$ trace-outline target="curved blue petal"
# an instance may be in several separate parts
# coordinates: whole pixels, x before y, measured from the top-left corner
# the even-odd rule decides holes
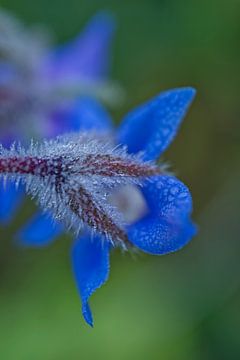
[[[21,203],[24,195],[24,191],[22,186],[20,185],[17,189],[15,184],[9,181],[6,185],[3,184],[3,180],[0,180],[0,222],[3,223],[8,223],[14,215]]]
[[[73,131],[83,131],[94,130],[107,131],[111,130],[113,126],[110,117],[108,113],[100,103],[93,99],[88,97],[82,97],[65,107],[53,113],[51,117],[51,121],[48,122],[47,127],[44,131],[49,136],[54,136],[58,135],[62,133]]]
[[[196,228],[189,218],[192,211],[192,202],[191,195],[187,187],[177,179],[171,176],[155,176],[152,181],[143,187],[143,193],[147,202],[150,212],[142,219],[130,227],[128,231],[129,240],[135,245],[145,252],[158,255],[172,252],[178,250],[190,241],[196,232]]]
[[[47,245],[63,232],[63,228],[62,224],[58,223],[51,218],[50,214],[45,214],[39,212],[32,217],[28,222],[16,235],[17,241],[21,243],[22,245],[27,246],[33,246],[39,247]]]
[[[110,246],[107,241],[103,242],[100,237],[92,237],[84,236],[79,239],[74,243],[72,251],[72,258],[73,270],[75,278],[82,302],[82,312],[85,320],[89,325],[93,326],[93,320],[91,310],[89,306],[88,301],[91,295],[108,280],[110,266],[109,263],[109,256]]]
[[[173,176],[167,175],[160,175],[152,177],[150,181],[146,183],[142,190],[145,199],[149,207],[153,213],[165,218],[171,219],[171,216],[175,216],[177,213],[178,220],[183,220],[191,214],[192,210],[192,198],[189,190],[186,185],[181,182],[180,180]]]
[[[188,109],[195,95],[195,90],[189,87],[170,90],[159,94],[159,95],[146,103],[138,107],[127,115],[120,126],[118,138],[120,143],[127,144],[129,153],[135,153],[143,150],[145,154],[145,160],[152,160],[158,158],[171,142],[176,134],[180,124]]]
[[[47,72],[50,76],[55,76],[58,78],[62,76],[71,76],[80,77],[94,81],[102,78],[106,76],[109,68],[110,54],[110,50],[115,27],[115,22],[113,18],[109,13],[101,12],[94,16],[87,25],[83,32],[78,35],[76,39],[64,46],[60,47],[50,56],[46,64],[45,64]]]

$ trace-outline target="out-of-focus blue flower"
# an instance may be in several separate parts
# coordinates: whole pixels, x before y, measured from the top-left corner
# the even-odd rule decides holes
[[[84,78],[87,82],[94,81],[105,81],[109,71],[110,53],[110,47],[115,27],[115,22],[110,14],[103,12],[97,14],[88,24],[84,30],[76,38],[66,45],[60,47],[48,55],[43,66],[44,67],[43,72],[53,81],[61,82],[63,80],[65,83],[66,77],[75,81],[84,81]]]
[[[190,218],[192,210],[192,200],[188,188],[174,176],[161,174],[153,177],[151,181],[144,183],[142,189],[135,186],[123,188],[118,204],[121,211],[125,215],[128,223],[126,230],[129,242],[146,253],[161,255],[175,251],[186,245],[195,233],[196,229]],[[124,119],[115,135],[116,144],[126,144],[129,152],[134,153],[143,152],[145,160],[156,160],[168,146],[175,136],[182,120],[195,95],[195,90],[191,88],[179,88],[162,93],[153,99],[130,112]],[[105,283],[109,274],[109,253],[112,247],[107,239],[85,233],[74,244],[72,250],[72,260],[75,277],[81,298],[83,316],[88,324],[93,325],[92,315],[88,302],[89,298],[95,290]],[[38,213],[18,234],[18,238],[23,245],[42,246],[47,244],[63,231],[61,224],[52,225],[51,216]],[[99,104],[92,102],[88,112],[83,117],[79,116],[78,111],[82,104],[80,101],[72,111],[72,115],[77,129],[82,130],[96,129],[100,131],[110,130],[111,134],[113,130],[108,116]]]
[[[115,29],[115,22],[110,14],[102,12],[93,17],[82,32],[70,43],[52,50],[49,46],[45,36],[34,29],[28,29],[18,20],[1,10],[0,15],[0,142],[6,146],[17,140],[24,141],[32,137],[37,138],[47,138],[55,136],[66,131],[77,130],[78,125],[72,113],[77,106],[78,117],[82,118],[89,111],[89,104],[92,100],[85,96],[93,96],[111,102],[114,98],[115,88],[107,79],[111,56],[111,44]],[[11,219],[21,201],[23,194],[22,188],[17,189],[10,183],[4,188],[0,181],[0,195],[1,201],[0,222],[5,223]]]
[[[62,132],[62,119],[56,127],[56,113],[70,109],[74,101],[82,96],[90,96],[111,102],[114,97],[114,88],[107,78],[110,66],[112,41],[115,30],[115,22],[112,16],[105,12],[101,12],[94,16],[83,31],[72,41],[67,44],[54,49],[50,45],[45,33],[37,32],[36,29],[27,28],[15,18],[0,10],[0,134],[1,140],[7,140],[14,141],[18,139],[22,140],[27,137],[48,137]]]

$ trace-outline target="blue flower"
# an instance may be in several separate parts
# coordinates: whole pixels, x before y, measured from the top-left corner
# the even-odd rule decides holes
[[[135,205],[135,217],[128,223],[126,230],[129,242],[134,246],[149,254],[162,255],[178,250],[188,243],[195,233],[196,229],[190,218],[192,210],[192,200],[188,188],[174,176],[163,174],[153,176],[150,182],[144,183],[142,188],[134,187],[124,194],[130,206]],[[125,117],[115,134],[116,144],[126,144],[130,154],[142,152],[145,161],[155,161],[166,149],[176,135],[181,122],[187,111],[195,95],[195,90],[191,88],[179,88],[162,93],[153,99],[135,109]],[[93,321],[89,303],[90,296],[105,283],[109,275],[109,256],[112,246],[109,241],[103,241],[102,236],[94,235],[86,232],[74,242],[72,250],[72,258],[73,270],[82,302],[82,311],[84,318],[88,324],[93,325]],[[18,237],[22,244],[30,246],[43,246],[54,240],[64,229],[61,225],[55,222],[54,227],[50,216],[38,213],[18,232]],[[86,99],[89,111],[83,116],[79,115],[79,109],[85,100],[81,100],[72,110],[72,116],[77,130],[83,131],[91,128],[99,131],[114,130],[108,116],[101,106],[94,101]],[[138,193],[146,205],[138,205]],[[140,215],[136,211],[140,206],[143,210]]]
[[[115,22],[110,14],[102,12],[94,16],[83,31],[72,42],[53,50],[49,49],[48,44],[40,37],[32,31],[26,28],[18,20],[1,10],[0,15],[1,26],[5,38],[1,41],[0,52],[4,60],[0,60],[0,142],[6,146],[17,140],[24,141],[32,136],[36,138],[48,138],[70,130],[78,130],[79,122],[71,113],[77,105],[77,116],[81,118],[89,111],[89,105],[92,101],[90,108],[98,107],[93,100],[87,99],[86,95],[98,96],[103,90],[108,88],[107,77],[109,68],[112,39],[115,31]],[[0,197],[1,201],[0,214],[0,221],[3,225],[9,222],[18,209],[23,197],[23,190],[21,186],[17,189],[14,185],[8,182],[5,189],[0,179]],[[96,111],[104,111],[97,110],[88,116],[89,124],[95,121]],[[58,91],[62,94],[65,90],[65,94],[58,98]],[[71,95],[71,88],[75,89]]]

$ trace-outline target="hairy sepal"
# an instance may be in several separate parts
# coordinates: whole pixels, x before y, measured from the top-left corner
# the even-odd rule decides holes
[[[68,229],[72,229],[77,236],[84,226],[88,227],[92,232],[100,234],[116,245],[121,244],[126,246],[128,240],[124,229],[125,225],[121,215],[109,201],[109,197],[113,189],[131,184],[141,185],[142,181],[160,172],[159,168],[150,162],[143,162],[140,155],[129,155],[125,147],[115,146],[110,142],[106,141],[107,135],[93,133],[84,133],[80,134],[71,134],[59,137],[55,140],[45,141],[42,145],[32,142],[27,150],[20,146],[13,145],[9,151],[0,147],[0,174],[17,182],[22,181],[26,186],[27,192],[38,201],[39,205],[46,211],[51,211],[55,219],[64,222]]]

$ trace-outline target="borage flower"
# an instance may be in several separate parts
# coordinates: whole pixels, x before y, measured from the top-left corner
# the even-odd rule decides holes
[[[45,245],[64,229],[58,224],[59,220],[74,231],[77,237],[72,250],[73,268],[82,303],[82,312],[87,323],[92,325],[93,321],[88,301],[93,292],[106,282],[109,274],[109,253],[112,247],[119,246],[125,249],[136,247],[148,253],[160,255],[178,250],[190,240],[196,231],[190,217],[192,210],[192,202],[190,193],[186,186],[173,176],[164,174],[164,170],[153,163],[171,142],[195,94],[192,88],[183,88],[169,91],[161,94],[152,100],[132,111],[123,121],[117,133],[113,132],[104,118],[99,118],[93,131],[62,137],[39,146],[33,146],[28,150],[2,150],[0,161],[0,173],[10,174],[15,180],[22,179],[26,184],[28,192],[37,198],[40,205],[57,219],[54,227],[47,215],[37,214],[18,235],[22,243],[29,245]],[[112,144],[121,144],[116,147]]]
[[[104,13],[97,14],[87,25],[83,32],[78,35],[74,40],[67,44],[56,48],[51,47],[45,32],[35,28],[27,28],[17,19],[1,9],[0,14],[0,142],[7,146],[16,140],[26,141],[30,138],[45,138],[54,137],[62,133],[76,130],[76,120],[69,113],[77,101],[78,107],[78,116],[85,116],[85,112],[91,112],[92,102],[94,105],[94,100],[87,99],[86,96],[91,96],[110,103],[115,102],[118,95],[118,89],[107,78],[110,62],[110,52],[112,40],[115,29],[115,22],[111,15]],[[0,196],[1,200],[0,219],[1,223],[7,223],[13,215],[21,202],[23,194],[21,187],[17,191],[9,182],[4,190],[0,183]]]
[[[109,102],[114,101],[114,90],[107,77],[109,71],[110,51],[115,25],[112,16],[106,13],[100,13],[96,15],[76,38],[67,44],[55,48],[51,47],[45,33],[34,28],[26,28],[21,22],[1,10],[0,16],[0,117],[1,137],[3,141],[19,139],[23,140],[27,137],[46,137],[59,135],[61,131],[61,123],[59,123],[54,133],[51,127],[58,121],[53,114],[61,108],[65,108],[81,96],[93,96]]]

